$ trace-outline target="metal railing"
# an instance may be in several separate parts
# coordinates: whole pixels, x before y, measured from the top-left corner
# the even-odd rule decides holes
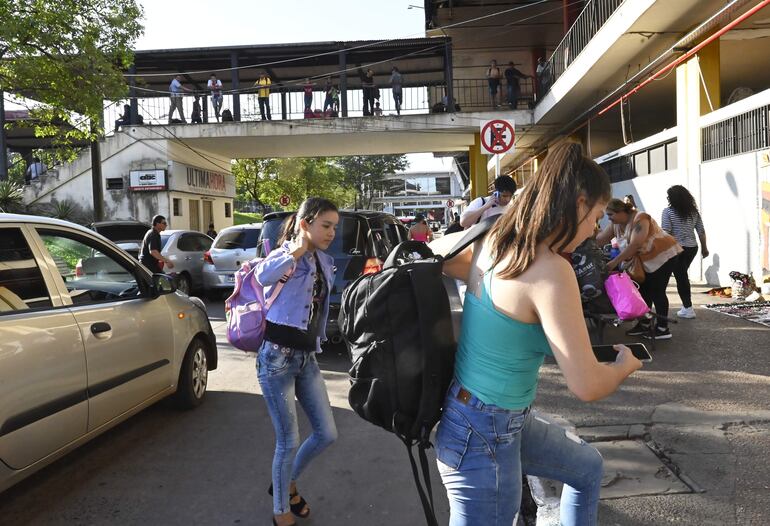
[[[770,105],[766,105],[701,128],[701,149],[703,162],[714,160],[763,149],[770,147]]]
[[[589,0],[586,5],[553,53],[539,79],[541,85],[540,93],[545,94],[583,50],[609,18],[620,6],[625,0]]]
[[[472,111],[484,111],[497,109],[501,107],[509,108],[511,105],[509,100],[508,85],[504,78],[500,79],[494,107],[492,103],[491,92],[488,79],[454,79],[453,84],[453,92],[457,111],[467,112]],[[528,109],[535,105],[534,79],[530,78],[525,79],[519,79],[519,92],[514,109]],[[444,95],[444,85],[431,88],[431,100],[445,104]]]

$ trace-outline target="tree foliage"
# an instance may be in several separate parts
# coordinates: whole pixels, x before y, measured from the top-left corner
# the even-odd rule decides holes
[[[274,208],[280,208],[279,200],[282,195],[287,195],[291,203],[285,208],[296,208],[306,197],[317,196],[328,198],[341,207],[351,206],[356,192],[347,185],[343,172],[337,165],[324,158],[293,158],[291,159],[254,159],[238,160],[233,166],[233,171],[236,181],[236,193],[240,198],[254,201],[263,206]]]
[[[385,176],[397,172],[402,171],[408,167],[408,159],[403,155],[376,155],[374,156],[352,156],[336,158],[335,162],[344,171],[347,185],[356,191],[358,198],[358,207],[369,210],[374,194],[383,187]]]
[[[132,46],[142,31],[142,10],[135,0],[1,0],[0,8],[0,90],[22,96],[37,102],[30,110],[36,121],[36,135],[54,138],[57,144],[65,145],[72,142],[92,139],[97,130],[90,126],[102,120],[104,100],[117,100],[126,96],[128,87],[121,72],[132,63]]]

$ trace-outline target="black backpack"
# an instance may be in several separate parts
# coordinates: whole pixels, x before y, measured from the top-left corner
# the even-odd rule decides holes
[[[229,109],[224,109],[221,114],[222,123],[223,122],[233,121],[234,120],[231,112]]]
[[[353,361],[350,371],[351,385],[348,398],[352,408],[362,418],[397,435],[407,446],[413,473],[428,524],[437,525],[433,503],[426,449],[430,447],[430,432],[440,419],[444,398],[453,376],[456,345],[452,323],[449,298],[443,282],[442,263],[458,254],[488,231],[496,218],[492,217],[470,228],[456,246],[445,257],[434,255],[426,244],[413,241],[402,242],[392,250],[380,272],[360,276],[347,287],[342,296],[339,324]],[[427,496],[421,484],[412,449],[417,444]],[[413,259],[414,252],[419,253],[420,259]]]

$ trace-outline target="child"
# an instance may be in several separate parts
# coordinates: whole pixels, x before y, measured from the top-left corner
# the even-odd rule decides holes
[[[284,283],[266,316],[267,320],[264,342],[258,353],[257,364],[258,379],[276,434],[276,445],[272,467],[272,483],[269,492],[273,497],[273,525],[292,525],[291,514],[305,519],[311,512],[306,502],[297,492],[296,480],[309,463],[336,439],[337,432],[326,387],[315,356],[326,337],[325,329],[329,311],[329,299],[334,282],[334,259],[324,252],[334,239],[339,219],[337,207],[325,198],[308,198],[300,206],[298,212],[285,220],[279,247],[272,251],[256,268],[256,278],[270,297],[279,281]],[[305,410],[313,432],[300,446],[295,396]]]

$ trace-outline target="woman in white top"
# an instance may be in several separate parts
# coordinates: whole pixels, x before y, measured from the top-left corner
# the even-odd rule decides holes
[[[676,280],[678,293],[684,307],[677,312],[677,317],[686,318],[695,318],[695,313],[692,307],[690,284],[688,274],[688,270],[698,251],[698,245],[695,232],[700,240],[702,258],[709,256],[703,223],[694,198],[686,188],[680,185],[674,185],[668,189],[667,194],[669,206],[663,210],[661,225],[662,229],[675,237],[683,248],[683,252],[678,256],[673,273]]]

